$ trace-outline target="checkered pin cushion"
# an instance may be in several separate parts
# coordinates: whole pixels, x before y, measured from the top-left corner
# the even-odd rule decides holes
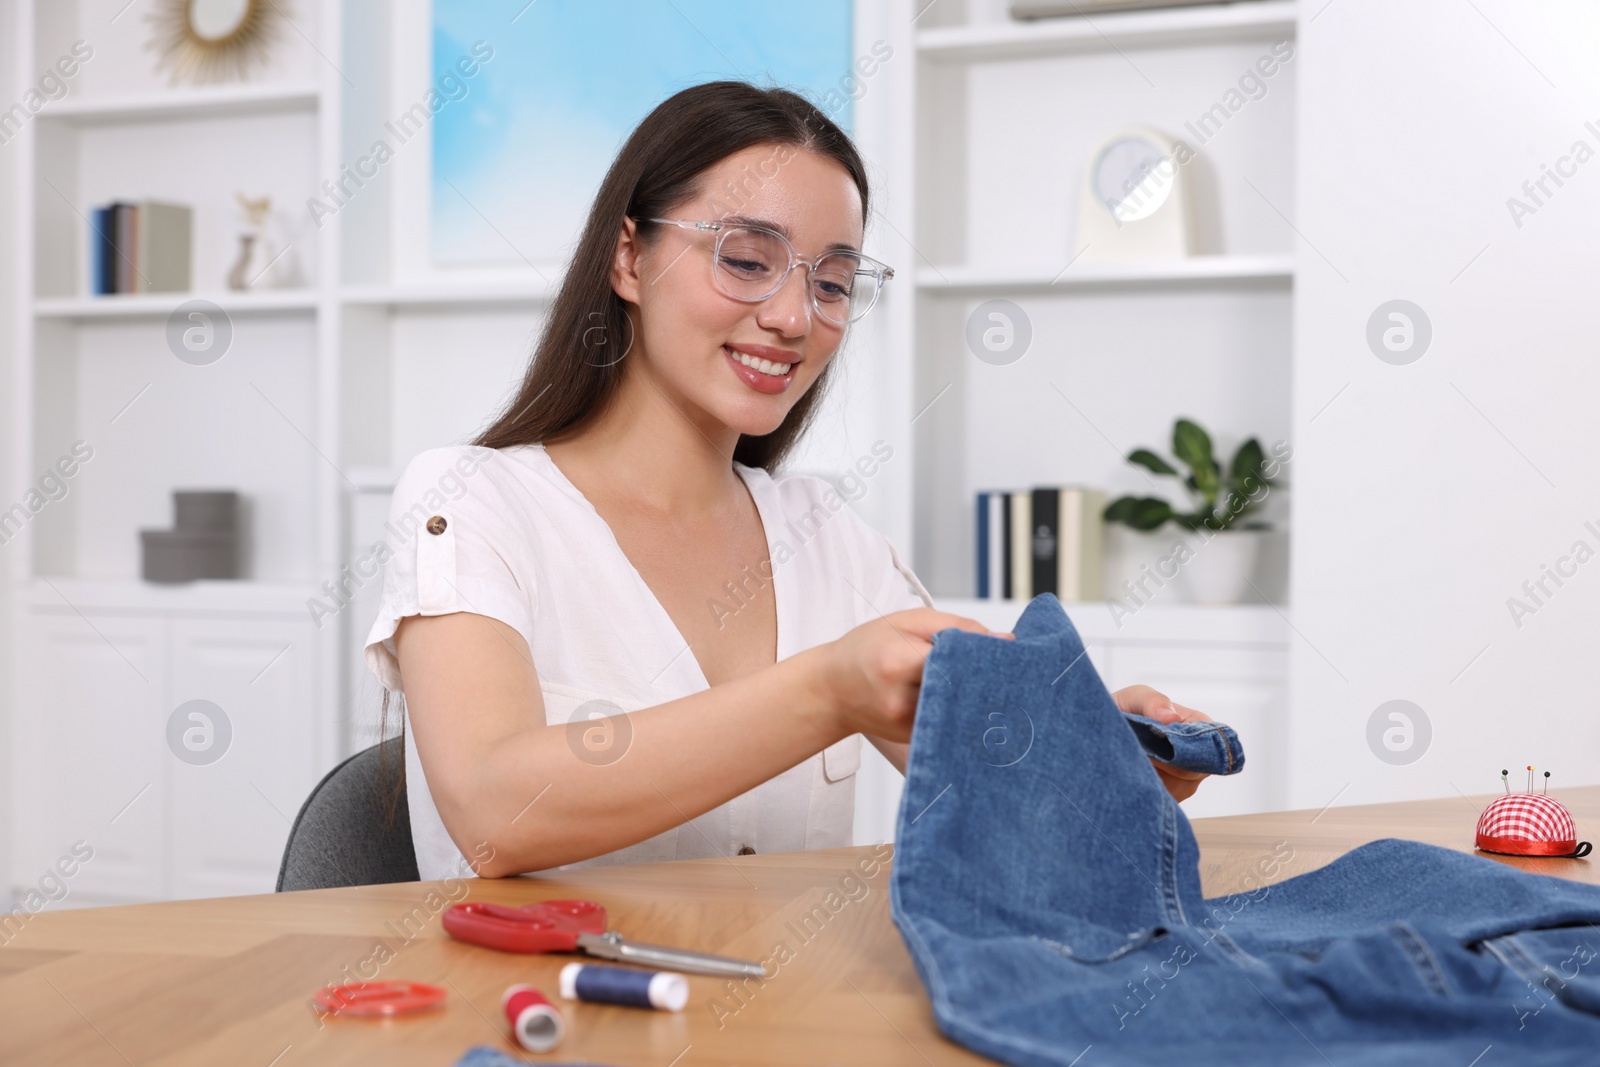
[[[1477,847],[1482,850],[1513,855],[1581,857],[1592,849],[1589,842],[1578,843],[1572,817],[1563,805],[1547,795],[1528,792],[1505,795],[1497,798],[1484,809],[1477,824],[1476,837]]]

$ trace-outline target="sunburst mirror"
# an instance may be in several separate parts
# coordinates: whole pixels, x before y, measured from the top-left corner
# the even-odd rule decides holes
[[[254,68],[265,61],[278,32],[280,19],[287,18],[286,0],[162,0],[149,17],[156,31],[149,47],[159,50],[158,69],[170,67],[170,82],[187,81],[205,83],[247,79]]]

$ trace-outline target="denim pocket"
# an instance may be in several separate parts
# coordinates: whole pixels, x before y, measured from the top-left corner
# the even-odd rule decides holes
[[[1477,944],[1501,961],[1527,983],[1530,1003],[1553,999],[1579,1011],[1600,1016],[1600,930],[1592,924],[1526,930],[1485,939]]]
[[[1287,944],[1260,945],[1245,937],[1245,945],[1255,953],[1260,966],[1280,974],[1291,986],[1312,986],[1338,992],[1337,997],[1348,1002],[1345,1010],[1368,1010],[1351,1008],[1348,1004],[1389,1005],[1388,1012],[1398,1011],[1396,1004],[1424,1005],[1432,1001],[1470,996],[1482,982],[1463,981],[1458,959],[1449,957],[1451,944],[1440,940],[1437,931],[1423,923],[1423,931],[1411,922],[1399,920],[1346,933]]]

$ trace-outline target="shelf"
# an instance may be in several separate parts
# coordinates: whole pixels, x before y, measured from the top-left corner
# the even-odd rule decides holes
[[[151,583],[138,580],[93,579],[59,576],[35,577],[22,588],[27,603],[36,611],[57,613],[126,614],[239,614],[289,616],[310,620],[306,600],[327,595],[315,586],[260,582],[249,580],[213,580],[182,583]]]
[[[916,287],[926,291],[972,292],[988,290],[1041,291],[1113,286],[1165,286],[1216,282],[1261,281],[1292,284],[1294,269],[1293,256],[1260,255],[1252,256],[1201,256],[1162,261],[1101,262],[1071,265],[1065,272],[1054,272],[961,266],[923,267],[916,274]]]
[[[35,301],[34,312],[37,317],[77,320],[124,317],[160,317],[170,315],[180,304],[197,299],[208,300],[229,313],[282,312],[312,312],[317,306],[316,291],[307,289],[279,290],[122,294],[93,297],[42,298]]]
[[[1188,46],[1205,43],[1256,40],[1277,35],[1293,36],[1296,28],[1296,4],[1291,0],[1242,0],[1236,3],[1153,11],[1117,13],[976,25],[930,28],[916,34],[917,54],[930,60],[948,62],[975,62],[1117,50],[1122,47]]]
[[[1237,645],[1242,644],[1287,645],[1290,632],[1286,608],[1262,604],[1222,605],[1175,604],[1153,604],[1114,615],[1109,602],[1063,602],[1063,607],[1085,641],[1098,640]],[[934,596],[938,609],[973,618],[992,629],[1009,631],[1027,604],[1019,600],[989,600]]]
[[[347,287],[341,291],[341,301],[347,305],[412,308],[497,305],[531,307],[547,303],[554,295],[556,287],[544,279],[534,277],[529,280],[500,280],[470,285],[454,282],[432,285],[418,284],[356,286]]]
[[[361,493],[384,494],[391,493],[401,473],[400,469],[388,466],[351,466],[344,469],[345,481],[355,488],[351,491]]]
[[[140,121],[245,116],[276,113],[315,113],[319,105],[319,92],[313,85],[231,85],[199,89],[174,90],[166,92],[134,94],[103,100],[80,96],[67,98],[50,105],[40,112],[38,118],[82,126]]]

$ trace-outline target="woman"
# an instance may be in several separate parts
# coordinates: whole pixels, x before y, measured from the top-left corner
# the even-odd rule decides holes
[[[410,463],[395,490],[390,527],[414,532],[387,566],[383,604],[365,653],[386,688],[406,697],[406,793],[421,878],[473,871],[489,878],[582,863],[632,862],[849,845],[862,736],[903,772],[925,656],[942,627],[989,632],[974,620],[940,611],[892,547],[817,477],[772,477],[813,416],[849,324],[867,312],[892,271],[861,253],[869,186],[859,154],[837,125],[795,93],[726,81],[689,88],[662,103],[635,129],[604,179],[518,395],[473,445],[427,451]],[[1117,693],[1119,707],[1162,719],[1204,717],[1143,686]],[[1194,791],[1194,778],[1167,776],[1168,787],[1180,800]]]

